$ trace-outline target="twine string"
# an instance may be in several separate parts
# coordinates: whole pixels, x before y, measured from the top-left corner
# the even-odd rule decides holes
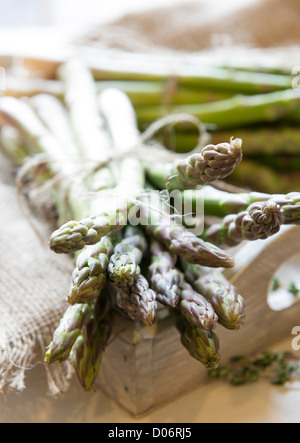
[[[55,188],[59,189],[64,198],[62,200],[60,210],[63,214],[67,214],[68,196],[69,186],[76,180],[86,180],[96,171],[116,160],[121,160],[126,157],[132,156],[142,161],[149,161],[155,157],[160,163],[169,164],[174,162],[179,159],[186,158],[187,154],[180,154],[170,151],[160,144],[152,141],[156,134],[166,127],[182,122],[189,122],[197,127],[199,134],[198,143],[189,155],[200,152],[205,145],[209,142],[209,136],[203,123],[196,117],[190,114],[183,113],[164,116],[151,124],[139,137],[137,143],[125,152],[120,152],[114,151],[104,159],[96,162],[91,159],[86,159],[78,164],[68,175],[59,173],[59,167],[54,168],[58,171],[45,183],[36,188],[35,193],[45,193]],[[26,219],[39,239],[41,244],[45,246],[45,240],[34,222],[32,212],[29,208],[23,192],[26,178],[36,168],[53,164],[53,160],[46,154],[42,153],[28,159],[20,169],[17,178],[17,193],[20,206],[25,219]],[[119,189],[115,188],[98,191],[93,191],[81,192],[76,198],[91,199],[97,194],[97,198],[107,199],[113,197]],[[127,201],[144,207],[153,211],[158,209],[143,201],[140,197],[131,199],[129,195]],[[168,198],[164,203],[173,213],[171,217],[179,216],[175,209],[170,203]],[[160,212],[161,217],[167,214]],[[141,196],[146,194],[143,190]]]

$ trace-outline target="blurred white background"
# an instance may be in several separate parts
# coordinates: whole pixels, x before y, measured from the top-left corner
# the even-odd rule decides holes
[[[136,12],[151,8],[181,3],[192,3],[191,0],[113,0],[106,1],[101,0],[0,0],[0,26],[3,28],[25,26],[40,26],[55,25],[78,26],[95,23],[108,21],[116,18],[127,12]]]
[[[137,12],[161,6],[175,5],[179,3],[193,3],[193,0],[113,0],[106,1],[101,0],[0,0],[0,50],[1,54],[38,54],[42,52],[55,54],[62,44],[79,36],[94,25],[108,22],[118,18],[129,12]],[[197,0],[201,2],[207,0]]]
[[[161,7],[179,4],[204,3],[208,3],[212,8],[212,12],[216,15],[226,9],[247,3],[256,0],[111,0],[107,1],[103,0],[0,0],[0,28],[40,26],[84,26],[96,23],[109,21],[119,17],[128,12],[137,12],[152,8]]]
[[[83,35],[95,26],[115,20],[128,13],[136,13],[151,9],[179,5],[198,4],[205,5],[206,13],[215,18],[224,12],[244,6],[249,3],[256,2],[262,0],[125,0],[15,0],[0,0],[0,55],[21,55],[25,53],[29,55],[39,55],[43,54],[54,55],[63,50],[64,45]],[[166,15],[166,25],[169,19]]]

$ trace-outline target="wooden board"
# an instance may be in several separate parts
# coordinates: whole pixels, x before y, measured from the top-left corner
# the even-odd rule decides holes
[[[115,332],[117,337],[107,349],[98,380],[97,385],[120,405],[135,416],[140,416],[209,381],[207,372],[197,361],[192,358],[181,344],[179,335],[170,318],[167,316],[157,321],[156,325],[151,328],[134,324],[118,317]],[[296,302],[286,310],[274,311],[269,307],[267,298],[274,273],[287,259],[300,252],[300,226],[283,228],[281,233],[265,241],[249,243],[242,247],[236,255],[237,266],[226,273],[246,300],[246,322],[239,331],[229,331],[217,325],[216,332],[220,339],[222,364],[233,356],[244,354],[250,355],[265,350],[274,343],[289,336],[294,326],[300,324],[300,303]]]

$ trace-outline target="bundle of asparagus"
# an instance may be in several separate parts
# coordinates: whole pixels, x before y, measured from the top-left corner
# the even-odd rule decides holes
[[[51,196],[57,209],[57,229],[50,235],[49,246],[55,253],[71,255],[75,261],[70,290],[66,297],[67,309],[46,351],[45,360],[50,364],[71,359],[84,390],[92,391],[102,357],[112,332],[113,313],[122,313],[132,321],[141,322],[150,328],[155,322],[160,304],[168,309],[180,336],[183,345],[191,355],[209,369],[217,369],[221,357],[218,336],[214,330],[217,324],[231,330],[240,329],[245,317],[245,303],[238,291],[223,275],[223,270],[234,266],[234,259],[227,249],[228,245],[265,238],[277,234],[283,224],[299,223],[300,197],[298,192],[272,195],[254,192],[235,194],[219,190],[214,185],[230,176],[242,163],[242,139],[230,136],[215,145],[201,146],[190,154],[174,155],[163,146],[146,147],[141,143],[139,123],[152,108],[135,109],[127,93],[104,82],[100,85],[91,75],[89,68],[79,61],[69,61],[59,68],[62,101],[53,95],[37,94],[30,98],[0,97],[1,147],[22,170],[31,171],[31,179],[38,186],[50,183]],[[265,83],[263,90],[276,90],[259,96],[261,100],[282,104],[292,100],[290,112],[296,118],[297,99],[286,88],[286,77],[252,77],[252,82],[247,83],[245,73],[228,82],[228,88],[234,91],[243,84],[246,93],[261,92],[262,78]],[[199,235],[184,224],[185,215],[163,198],[168,192],[180,198],[182,208],[187,200],[192,210],[208,224],[208,216],[218,217],[219,221],[209,226]],[[223,123],[232,122],[229,104],[241,105],[241,100],[230,101],[225,105],[213,104],[206,115],[218,117]],[[240,123],[250,116],[265,116],[265,106],[251,97],[247,97],[245,112],[240,114]],[[191,75],[182,78],[182,85],[198,84],[207,85],[210,77],[204,74],[196,79]],[[197,201],[204,199],[204,213],[197,214]],[[215,71],[214,84],[227,91],[219,77]],[[48,174],[33,166],[42,162]],[[157,151],[169,154],[156,158]],[[202,105],[201,115],[202,119],[206,105]]]

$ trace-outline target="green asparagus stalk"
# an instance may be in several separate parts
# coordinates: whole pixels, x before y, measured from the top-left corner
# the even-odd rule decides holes
[[[98,94],[109,88],[119,89],[127,95],[134,106],[154,106],[164,104],[203,103],[226,99],[232,96],[234,92],[221,89],[209,88],[202,88],[190,86],[175,85],[166,83],[165,81],[134,81],[120,80],[112,81],[109,80],[105,81],[95,81],[95,88]],[[7,77],[7,88],[3,95],[19,98],[25,97],[32,97],[41,94],[47,94],[62,100],[64,96],[64,89],[63,82],[58,80],[36,79],[27,78],[23,79],[18,78],[18,81],[11,77]]]
[[[202,88],[190,86],[186,86],[164,82],[152,81],[121,81],[102,81],[96,82],[96,87],[99,92],[111,88],[120,90],[127,95],[134,107],[162,105],[168,106],[172,104],[197,103],[203,103],[226,99],[233,95],[233,91],[220,90],[212,88]]]
[[[72,275],[72,281],[67,300],[69,304],[89,303],[97,298],[107,282],[107,272],[110,258],[113,252],[113,245],[111,239],[108,237],[103,237],[100,242],[92,246],[88,246],[78,255],[75,268]]]
[[[29,103],[43,123],[63,147],[66,154],[69,157],[70,161],[76,164],[81,161],[80,156],[80,150],[75,141],[72,130],[69,114],[67,109],[59,99],[49,94],[38,94],[28,100]]]
[[[298,171],[294,173],[290,171],[286,173],[283,171],[277,171],[271,167],[249,158],[244,158],[244,160],[236,170],[232,174],[227,181],[233,185],[242,187],[257,191],[276,194],[277,193],[287,193],[299,188],[300,177]]]
[[[89,189],[89,182],[91,177],[93,177],[94,191],[98,190],[97,187],[97,172],[90,174],[88,178],[84,177],[80,178],[83,160],[79,147],[76,143],[73,135],[68,111],[61,101],[54,97],[48,94],[40,94],[31,98],[28,102],[35,111],[37,115],[43,123],[55,138],[64,151],[66,158],[64,162],[68,162],[69,176],[65,176],[65,182],[64,184],[68,198],[67,212],[63,218],[63,214],[60,214],[60,221],[62,224],[65,220],[88,213],[90,206],[90,202],[83,198],[79,203],[80,194],[85,195]]]
[[[189,323],[181,314],[176,314],[175,319],[175,324],[180,334],[182,344],[193,358],[199,361],[206,368],[210,370],[215,369],[219,366],[220,362],[219,340],[217,335],[212,330],[208,331],[202,329]]]
[[[111,312],[106,299],[106,294],[101,294],[92,315],[84,326],[81,332],[71,350],[70,357],[76,372],[78,378],[85,391],[90,392],[94,392],[94,383],[99,372],[102,360],[103,354],[107,346],[112,330]]]
[[[265,239],[279,232],[281,226],[284,222],[284,215],[283,211],[279,205],[271,200],[264,202],[259,202],[251,204],[246,210],[239,213],[226,216],[220,223],[215,223],[208,228],[204,233],[203,236],[206,240],[211,241],[217,245],[225,244],[230,246],[234,246],[245,240],[251,241],[259,239]]]
[[[234,261],[230,255],[218,247],[211,243],[204,241],[186,228],[185,227],[174,222],[170,224],[168,223],[149,227],[149,231],[153,236],[153,237],[160,241],[172,252],[186,259],[189,263],[200,264],[211,267],[222,267],[229,268],[234,266]]]
[[[148,166],[147,171],[150,180],[157,186],[161,188],[167,187],[168,191],[190,189],[195,189],[197,186],[223,179],[230,175],[242,159],[242,151],[241,149],[242,143],[241,139],[235,139],[231,138],[230,143],[221,143],[217,145],[208,145],[203,148],[200,153],[193,154],[182,160],[178,160],[173,164],[162,166]]]
[[[66,310],[62,318],[58,327],[55,331],[53,336],[53,340],[47,348],[47,351],[45,355],[45,361],[50,364],[57,362],[61,363],[69,358],[70,352],[78,337],[80,336],[81,330],[93,314],[93,306],[89,304],[76,304],[78,305],[71,306]]]
[[[6,125],[15,128],[32,150],[32,154],[44,153],[48,154],[52,162],[51,167],[54,171],[63,171],[69,174],[69,167],[68,158],[60,144],[52,134],[41,121],[30,106],[29,104],[24,101],[9,97],[0,97],[0,126],[4,126]]]
[[[124,287],[133,285],[136,279],[141,274],[140,264],[147,249],[147,242],[144,235],[140,229],[129,226],[126,228],[123,239],[117,243],[114,249],[114,253],[110,259],[108,269],[108,274],[111,281],[118,287]]]
[[[211,267],[222,267],[229,268],[234,266],[234,260],[229,254],[213,244],[205,241],[197,236],[190,230],[181,224],[177,223],[168,213],[163,202],[162,203],[157,193],[151,193],[151,206],[148,201],[143,201],[143,213],[149,234],[155,239],[162,243],[170,252],[186,259],[189,263],[200,264]]]
[[[273,200],[280,205],[290,201],[283,195],[277,195],[258,192],[252,192],[232,193],[217,189],[209,185],[205,185],[201,190],[191,191],[187,190],[182,193],[183,202],[189,203],[193,211],[195,211],[197,203],[199,200],[203,199],[204,203],[204,211],[205,215],[210,216],[220,217],[222,218],[230,214],[235,214],[245,210],[253,203],[262,201]]]
[[[120,155],[119,166],[119,170],[117,180],[117,185],[114,189],[115,195],[125,199],[128,206],[128,212],[134,205],[136,200],[144,190],[145,184],[145,172],[141,162],[136,156],[134,152],[130,153],[131,149],[137,147],[140,143],[135,111],[131,102],[126,94],[119,89],[110,88],[103,91],[99,96],[99,103],[102,114],[105,121],[115,150]]]
[[[103,162],[107,162],[111,154],[110,150],[111,144],[105,128],[105,124],[101,116],[98,104],[95,83],[88,68],[78,60],[70,60],[59,67],[58,74],[64,85],[64,100],[69,111],[70,119],[74,134],[80,148],[83,157],[87,163],[91,165]],[[93,173],[91,187],[94,190],[106,189],[114,186],[114,182],[112,172],[109,167],[104,166]]]
[[[273,125],[259,124],[249,127],[240,127],[236,129],[218,130],[211,128],[210,133],[211,143],[215,145],[219,144],[233,136],[237,136],[243,140],[243,153],[246,158],[258,157],[256,158],[264,157],[269,160],[285,156],[298,156],[300,151],[300,135],[297,125],[285,124],[280,122]],[[164,145],[173,152],[180,153],[188,153],[197,146],[200,134],[191,127],[186,127],[178,126],[169,131],[169,135],[164,137]]]
[[[112,139],[114,147],[118,152],[123,154],[140,143],[135,110],[128,96],[120,90],[113,88],[103,90],[99,95],[99,104],[104,120],[105,121]]]
[[[157,227],[154,231],[154,236],[164,241],[171,251],[176,253],[191,263],[204,265],[212,267],[222,267],[229,268],[233,266],[234,262],[229,254],[209,242],[199,242],[196,237],[192,232],[188,232],[184,227],[173,225],[170,229],[167,227]]]
[[[89,218],[78,221],[70,221],[61,226],[61,227],[52,233],[49,243],[50,249],[57,253],[61,253],[70,254],[74,252],[82,250],[85,246],[94,245],[101,241],[102,238],[114,232],[121,230],[124,226],[124,216],[120,213],[117,212],[110,215],[105,215],[94,218]]]
[[[201,120],[204,124],[214,125],[217,129],[239,128],[247,125],[281,121],[294,123],[299,122],[299,110],[300,96],[298,90],[289,89],[281,91],[271,92],[267,94],[259,94],[251,96],[240,95],[236,95],[229,99],[210,103],[196,104],[176,105],[169,107],[169,113],[187,113],[195,116]],[[138,123],[142,127],[164,116],[162,107],[149,106],[136,108]]]
[[[287,201],[281,205],[284,215],[284,223],[287,224],[300,224],[300,192],[291,192],[286,195],[286,197]]]
[[[208,216],[225,217],[226,215],[235,214],[246,210],[253,203],[271,200],[280,206],[284,214],[284,224],[298,223],[300,218],[300,192],[293,192],[286,194],[270,194],[257,192],[232,193],[216,189],[208,185],[200,191],[183,191],[183,200],[190,203],[191,207],[195,210],[198,199],[204,199],[204,213]]]
[[[211,304],[218,317],[218,322],[227,329],[234,330],[240,329],[241,326],[245,318],[245,302],[242,296],[238,292],[235,286],[231,284],[219,270],[212,271],[198,265],[191,265],[185,262],[184,265],[184,274],[187,281],[192,285],[194,289],[205,297]]]
[[[181,291],[180,288],[180,284],[183,278],[179,270],[175,267],[177,260],[177,256],[169,251],[159,242],[153,240],[151,244],[151,263],[149,269],[151,288],[157,293],[157,301],[167,307],[174,308],[179,304]]]
[[[293,126],[291,125],[281,124],[272,126],[260,125],[253,128],[239,128],[237,132],[244,143],[243,146],[243,151],[246,156],[260,156],[273,157],[279,155],[294,155],[298,156],[300,152],[300,135],[297,125]],[[212,143],[219,143],[232,135],[232,131],[211,131]],[[197,140],[198,133],[194,133],[194,141]],[[181,136],[184,142],[185,133]]]
[[[126,94],[120,90],[114,88],[110,88],[103,91],[99,96],[99,104],[109,132],[115,150],[119,153],[120,157],[119,167],[118,184],[115,189],[116,195],[125,196],[127,200],[129,211],[133,203],[144,189],[145,185],[145,173],[144,168],[141,162],[134,153],[130,153],[130,150],[137,147],[140,143],[135,111],[133,106]],[[123,180],[119,181],[122,176]]]
[[[290,155],[282,154],[284,155],[271,156],[259,155],[255,155],[248,158],[262,165],[272,169],[274,171],[274,175],[282,173],[288,177],[290,173],[294,172],[298,173],[300,169],[300,155]]]
[[[132,320],[141,322],[148,326],[152,326],[155,320],[157,311],[157,305],[156,294],[153,290],[149,288],[149,284],[146,278],[141,274],[137,276],[133,285],[122,288],[116,288],[117,292],[117,304],[119,308],[125,311]]]
[[[47,79],[43,78],[37,78],[15,77],[11,75],[7,74],[6,79],[6,89],[3,93],[4,96],[8,96],[20,99],[24,97],[32,97],[39,94],[49,94],[60,99],[63,97],[63,87],[60,81]]]
[[[180,295],[180,300],[178,308],[180,312],[186,319],[190,324],[203,330],[209,331],[215,327],[218,320],[218,317],[214,310],[213,306],[207,300],[203,295],[195,291],[189,283],[183,281],[180,285],[181,292]]]
[[[290,75],[271,74],[251,72],[245,72],[238,70],[234,70],[209,66],[188,64],[180,66],[176,73],[176,78],[180,85],[196,86],[199,88],[209,88],[234,91],[238,93],[256,94],[285,89],[290,88],[292,79]],[[162,81],[164,82],[174,75],[172,62],[169,66],[164,63],[160,63],[148,65],[146,71],[143,63],[129,61],[127,57],[125,61],[117,60],[118,63],[113,64],[112,59],[107,63],[103,60],[88,64],[95,80],[103,81],[107,80],[151,81]]]

